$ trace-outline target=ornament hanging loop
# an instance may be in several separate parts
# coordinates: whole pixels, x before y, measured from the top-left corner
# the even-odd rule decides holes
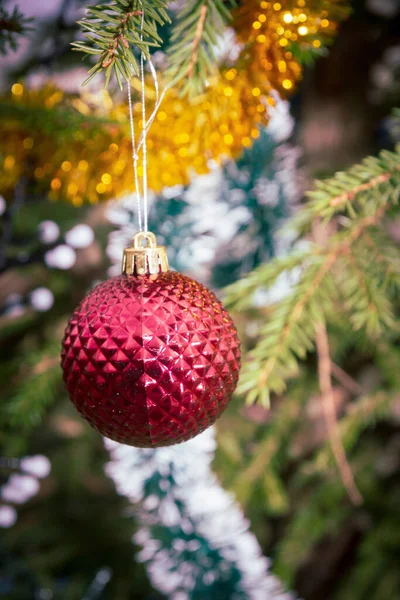
[[[123,254],[122,273],[128,275],[152,275],[168,271],[169,269],[167,254],[165,246],[157,246],[155,235],[151,232],[147,231],[140,231],[133,236],[132,241],[132,246],[125,248]],[[148,245],[142,245],[144,241]]]
[[[147,247],[154,248],[156,248],[156,239],[155,235],[151,232],[147,232],[141,231],[137,233],[132,237],[133,247],[138,249],[143,248],[143,244],[142,242],[146,241],[147,243]]]

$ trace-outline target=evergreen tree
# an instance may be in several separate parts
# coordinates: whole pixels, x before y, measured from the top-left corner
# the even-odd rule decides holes
[[[98,599],[189,598],[291,598],[290,588],[306,600],[400,600],[397,541],[400,535],[398,458],[399,284],[400,271],[397,224],[400,186],[399,117],[394,113],[379,144],[388,148],[338,173],[323,173],[299,207],[302,188],[290,119],[283,100],[300,79],[303,67],[322,53],[349,6],[340,0],[295,3],[223,2],[219,0],[179,3],[115,0],[88,9],[77,27],[75,11],[84,4],[65,0],[60,13],[45,23],[29,23],[20,11],[0,6],[0,52],[8,54],[26,36],[33,41],[29,54],[11,74],[11,90],[0,97],[1,148],[0,354],[2,361],[0,524],[3,528],[0,593],[8,598]],[[59,366],[60,341],[69,314],[94,282],[105,278],[109,264],[118,262],[121,248],[136,228],[126,87],[131,78],[134,121],[142,119],[140,88],[142,54],[150,120],[156,99],[153,70],[157,75],[161,104],[148,132],[149,184],[155,189],[148,222],[171,251],[172,264],[215,287],[235,316],[243,346],[244,364],[238,393],[215,432],[209,431],[185,446],[145,451],[104,442],[77,417],[64,392]],[[396,69],[389,55],[384,54],[371,91],[387,103],[381,114],[399,98],[396,85],[378,87]],[[82,81],[82,53],[88,58],[90,83],[80,92],[63,89],[61,70],[76,68]],[[367,16],[380,42],[397,22],[393,11],[391,23]],[[366,8],[354,3],[355,14],[338,36],[362,27]],[[274,104],[284,117],[268,123],[265,106]],[[301,125],[302,87],[291,106]],[[123,195],[105,208],[97,202]],[[208,251],[206,259],[198,255],[199,247]]]

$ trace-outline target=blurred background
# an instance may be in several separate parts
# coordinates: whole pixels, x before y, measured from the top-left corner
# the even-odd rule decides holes
[[[85,3],[80,0],[12,0],[2,3],[9,13],[16,5],[26,18],[33,17],[32,29],[0,58],[1,117],[0,234],[1,447],[0,466],[0,598],[40,600],[228,599],[400,600],[400,402],[346,413],[355,386],[379,386],[381,364],[369,352],[350,347],[339,348],[350,382],[339,378],[334,388],[338,414],[346,418],[349,458],[360,468],[363,504],[356,506],[349,500],[333,463],[327,457],[327,434],[319,403],[312,356],[293,393],[272,402],[272,409],[246,405],[238,393],[216,427],[176,450],[144,451],[108,444],[79,417],[64,391],[59,364],[60,345],[67,320],[85,293],[100,281],[119,273],[122,250],[136,228],[136,207],[129,190],[119,189],[118,197],[101,200],[109,182],[104,172],[93,194],[70,189],[65,198],[56,197],[63,176],[51,175],[55,146],[64,176],[71,169],[72,135],[114,142],[100,107],[127,103],[117,89],[105,92],[97,80],[80,89],[87,70],[79,54],[71,52],[70,42],[76,38]],[[398,121],[390,116],[400,99],[400,3],[396,0],[354,0],[350,16],[342,22],[327,55],[304,67],[302,80],[289,100],[277,99],[267,126],[261,126],[253,144],[235,160],[209,164],[209,173],[193,175],[189,184],[164,185],[150,197],[150,228],[167,247],[172,267],[199,280],[223,298],[223,288],[275,256],[284,256],[292,249],[293,238],[276,233],[304,202],[304,194],[316,177],[326,177],[384,148],[391,149],[399,136]],[[34,141],[36,129],[55,128],[46,112],[60,101],[56,94],[69,95],[81,118],[59,117],[57,144]],[[257,310],[267,302],[262,289],[252,310],[234,315],[246,349],[258,335]],[[382,353],[381,360],[400,370],[400,355]],[[394,219],[390,226],[393,239],[400,241],[400,223]],[[234,42],[226,35],[221,51],[228,53]],[[79,163],[82,174],[89,167],[85,157]],[[99,117],[92,123],[85,106]],[[160,51],[154,58],[156,66],[163,63]],[[48,172],[52,186],[43,183]]]

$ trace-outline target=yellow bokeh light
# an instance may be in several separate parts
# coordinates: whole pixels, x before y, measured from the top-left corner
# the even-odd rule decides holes
[[[21,96],[23,94],[24,90],[23,85],[19,83],[14,83],[11,89],[13,95],[17,96]]]
[[[262,14],[260,15],[259,15],[258,19],[261,23],[265,22],[267,18],[266,15]]]
[[[88,169],[89,165],[87,161],[85,160],[80,160],[78,164],[78,170],[82,172],[86,172]]]
[[[224,94],[227,98],[228,97],[232,96],[233,90],[231,87],[225,87],[224,90]]]
[[[119,148],[119,146],[115,143],[111,143],[109,146],[109,150],[114,153],[118,152]]]
[[[307,15],[303,13],[301,13],[298,18],[300,22],[305,22],[307,19]]]
[[[318,40],[314,40],[312,44],[314,46],[312,47],[319,48],[321,46],[321,42]]]
[[[281,10],[282,7],[280,3],[274,3],[273,8],[276,12],[277,11]]]
[[[234,140],[232,135],[230,134],[225,134],[223,138],[225,144],[230,145],[232,144]]]
[[[126,161],[124,159],[120,159],[114,164],[113,168],[113,172],[117,174],[119,174],[125,169],[126,165]]]
[[[284,79],[286,80],[283,80],[282,85],[284,88],[284,89],[288,90],[292,88],[293,86],[292,82],[288,79]]]
[[[53,178],[50,185],[52,190],[55,191],[56,191],[60,190],[62,183],[61,185],[61,180],[58,178]]]
[[[225,78],[230,81],[234,79],[236,75],[236,69],[229,69],[225,74]]]
[[[256,28],[256,30],[261,28],[261,23],[258,21],[253,22],[253,25],[252,25],[255,30]]]
[[[10,155],[7,155],[4,161],[4,169],[7,170],[11,170],[15,165],[15,157]]]
[[[292,22],[293,20],[293,15],[290,13],[285,13],[283,17],[284,22],[288,24]]]
[[[265,35],[264,34],[260,34],[256,37],[256,41],[260,43],[265,43],[267,39]]]
[[[279,41],[280,46],[284,47],[287,46],[289,42],[288,41],[286,38],[284,38]]]
[[[298,33],[303,36],[307,34],[308,32],[308,28],[305,26],[300,26],[298,29]]]
[[[72,165],[70,161],[64,161],[61,166],[61,167],[64,172],[68,172],[71,171]]]
[[[259,97],[261,95],[261,91],[260,88],[256,87],[252,89],[252,95],[255,97]]]
[[[160,121],[162,121],[166,120],[167,116],[167,115],[164,111],[160,111],[157,115],[157,119]]]
[[[101,182],[102,183],[97,184],[96,188],[96,192],[99,194],[104,194],[106,191],[106,186],[105,184]]]
[[[78,185],[74,182],[70,182],[67,189],[67,194],[70,196],[74,196],[78,191]]]
[[[325,19],[322,19],[321,24],[322,28],[323,26],[324,28],[329,26],[329,20]]]
[[[108,173],[104,173],[101,178],[101,180],[104,184],[108,185],[112,182],[112,178],[110,174]]]

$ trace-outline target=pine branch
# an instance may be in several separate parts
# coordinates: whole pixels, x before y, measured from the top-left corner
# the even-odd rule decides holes
[[[368,266],[370,271],[373,270],[374,276],[379,285],[385,288],[400,288],[400,257],[398,245],[394,243],[384,231],[379,228],[374,231],[366,232],[363,238],[363,244],[358,244],[357,249],[358,256],[364,267]]]
[[[335,277],[338,271],[335,266],[347,256],[356,242],[362,237],[366,230],[378,224],[391,204],[387,202],[375,208],[375,212],[360,219],[346,229],[331,237],[327,248],[317,248],[301,265],[302,271],[298,281],[284,298],[271,307],[268,321],[261,329],[259,342],[251,352],[244,366],[239,386],[239,391],[246,394],[246,401],[251,403],[257,400],[268,406],[270,391],[282,394],[286,386],[286,380],[297,374],[299,369],[298,359],[304,359],[307,352],[313,349],[316,335],[315,327],[321,319],[325,319],[335,312],[335,302],[341,297]],[[381,293],[379,289],[374,287],[376,310],[372,316],[367,315],[370,305],[359,292],[357,278],[351,289],[357,292],[356,301],[352,301],[351,292],[347,294],[348,308],[352,315],[354,328],[368,326],[368,331],[375,334],[381,325],[390,326],[393,322],[390,317],[391,311],[390,303]],[[242,300],[243,290],[251,288],[245,281],[241,289],[236,288],[238,305]],[[269,264],[265,267],[265,271],[270,277],[280,271]],[[236,304],[231,292],[230,306],[235,308]],[[262,285],[268,286],[268,278],[262,278]],[[282,267],[285,263],[282,258],[277,264]],[[249,276],[251,282],[255,274]],[[271,284],[275,280],[271,277]]]
[[[303,491],[303,500],[285,529],[285,535],[277,545],[274,558],[274,572],[289,586],[294,585],[294,579],[298,568],[308,560],[313,549],[320,540],[330,535],[337,535],[339,528],[343,523],[350,512],[349,505],[343,501],[344,491],[343,486],[337,484],[337,480],[332,480],[322,485],[312,488],[309,493]],[[300,498],[297,491],[296,499]]]
[[[3,404],[2,412],[2,419],[8,426],[26,429],[31,429],[40,423],[46,410],[57,398],[56,390],[60,387],[61,381],[60,371],[59,344],[46,346],[43,350],[25,358],[26,363],[23,367],[20,377],[21,381],[10,398]],[[29,370],[25,372],[27,363]]]
[[[134,49],[143,54],[146,58],[150,58],[150,49],[161,45],[162,41],[156,29],[170,20],[166,11],[168,2],[164,0],[115,0],[106,5],[97,5],[88,8],[86,17],[79,24],[85,33],[86,41],[72,42],[73,49],[91,55],[98,55],[99,59],[91,69],[84,85],[99,73],[104,71],[106,76],[105,85],[107,85],[113,71],[121,88],[123,80],[130,81],[133,76],[139,76],[139,66],[133,50]]]
[[[310,199],[306,206],[291,222],[290,226],[296,229],[299,233],[308,231],[316,218],[322,218],[329,222],[336,214],[344,212],[351,218],[355,217],[359,209],[363,207],[367,199],[373,197],[378,199],[381,192],[391,196],[394,202],[398,201],[400,186],[400,145],[392,152],[385,150],[380,153],[379,157],[368,157],[362,163],[351,168],[345,172],[338,172],[332,178],[316,182],[315,189],[307,194]]]
[[[295,251],[290,255],[281,257],[277,257],[272,261],[257,268],[242,279],[225,288],[224,293],[224,304],[227,308],[231,308],[238,311],[249,308],[253,305],[254,295],[259,289],[270,290],[280,277],[285,276],[288,281],[294,276],[296,269],[301,268],[306,261],[312,257],[315,251],[312,247],[306,251]]]
[[[103,130],[104,126],[111,126],[115,129],[122,129],[123,124],[120,120],[103,117],[93,114],[84,114],[78,111],[70,102],[70,98],[66,97],[67,102],[61,103],[54,107],[38,106],[27,104],[21,102],[17,104],[6,100],[0,100],[0,109],[2,116],[8,120],[15,119],[28,130],[32,128],[39,128],[42,133],[49,134],[60,139],[64,138],[76,139],[76,133],[84,128],[85,130],[89,129],[92,135],[94,130],[99,131]],[[56,89],[53,93],[57,93]]]
[[[231,12],[222,0],[197,0],[193,2],[184,2],[172,34],[171,45],[168,51],[170,66],[168,73],[174,82],[183,80],[183,92],[195,95],[202,92],[207,79],[216,72],[217,64],[214,49],[218,42],[218,38],[225,29],[231,18]],[[236,1],[232,0],[228,3],[233,7]]]
[[[335,277],[341,284],[340,290],[345,303],[345,307],[350,315],[351,322],[355,331],[365,328],[368,338],[378,338],[382,333],[384,329],[394,329],[396,325],[392,304],[385,288],[380,283],[378,278],[374,277],[367,265],[361,265],[356,249],[349,249],[342,257]]]
[[[279,471],[282,463],[284,464],[284,456],[294,431],[298,426],[304,403],[306,398],[303,391],[305,382],[304,378],[285,400],[277,405],[273,410],[271,419],[266,426],[264,436],[257,445],[257,450],[249,462],[238,474],[233,483],[232,488],[238,500],[243,504],[247,503],[253,494],[256,483],[262,478],[265,490],[266,508],[275,513],[278,505],[282,509],[286,504],[286,495],[280,483]],[[270,486],[274,487],[275,494],[273,498],[270,497]]]
[[[18,46],[18,39],[33,29],[30,26],[34,19],[24,17],[23,13],[16,7],[14,7],[13,11],[9,13],[6,10],[5,6],[1,2],[0,11],[0,54],[5,55],[9,48],[15,51]]]

